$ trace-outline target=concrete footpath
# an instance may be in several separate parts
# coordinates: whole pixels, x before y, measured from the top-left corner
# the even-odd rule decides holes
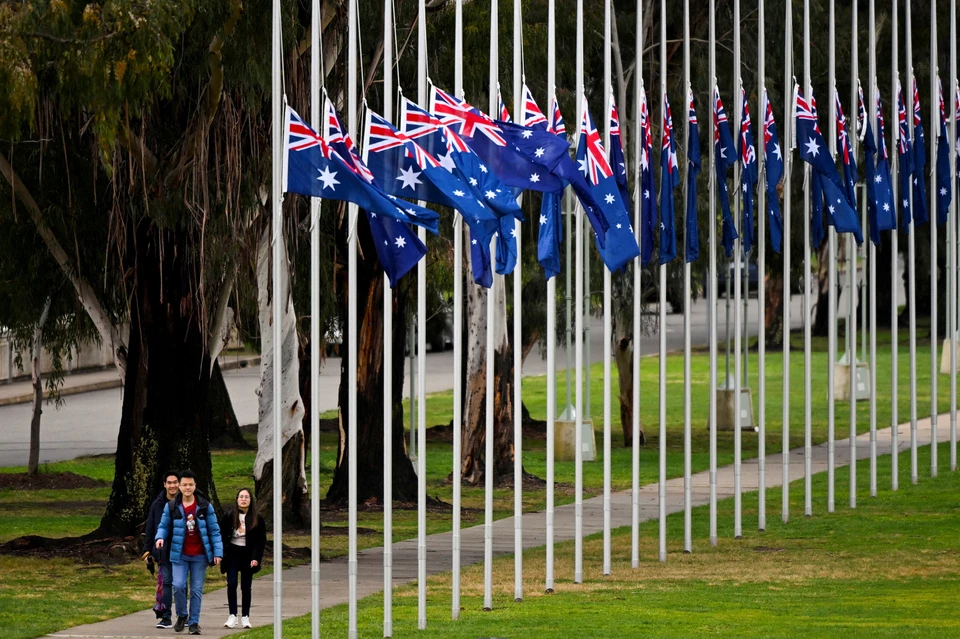
[[[151,609],[107,621],[72,628],[50,636],[82,638],[141,638],[174,636],[172,631],[155,629],[155,616]],[[309,564],[284,570],[284,619],[309,614],[311,590]],[[321,565],[321,608],[347,603],[347,559],[342,557]],[[383,549],[378,547],[359,552],[358,561],[358,594],[360,598],[381,592],[383,580]],[[226,593],[222,590],[205,593],[201,625],[204,636],[223,637],[238,631],[221,627],[227,616]],[[415,582],[417,575],[417,539],[396,543],[393,548],[393,574],[395,586]],[[427,536],[427,573],[432,574],[450,571],[452,557],[450,532]],[[254,580],[252,624],[256,627],[272,624],[272,575]],[[461,530],[461,566],[483,562],[484,528],[480,525]],[[523,548],[533,548],[545,545],[545,513],[540,512],[523,515]],[[494,554],[499,555],[511,554],[514,549],[514,519],[506,518],[494,523]],[[603,502],[600,496],[584,500],[584,536],[603,531]],[[625,490],[612,495],[612,528],[631,525],[631,493]],[[574,504],[556,508],[555,542],[574,539]],[[641,488],[641,521],[656,519],[658,515],[658,486],[654,483]],[[709,499],[709,474],[705,471],[692,475],[693,506],[706,505]],[[782,457],[780,453],[766,456],[766,486],[772,489],[782,485]],[[681,511],[683,502],[683,480],[681,476],[667,481],[668,513]],[[734,467],[717,469],[718,500],[733,496]],[[745,492],[758,490],[758,466],[756,458],[742,464],[742,487]],[[789,452],[791,482],[804,477],[804,452],[799,448]],[[827,471],[828,447],[825,443],[813,448],[813,474]],[[835,442],[836,467],[846,466],[849,461],[849,439]],[[891,447],[891,428],[878,431],[878,455],[889,455]],[[918,423],[918,442],[927,446],[931,439],[930,419]],[[869,458],[869,433],[857,437],[857,459]],[[901,451],[909,449],[910,427],[906,424],[899,427],[899,446]],[[948,419],[940,416],[938,438],[941,442],[949,440]],[[837,484],[837,504],[846,504],[847,486]],[[600,557],[585,557],[585,567],[589,570],[599,564]],[[769,442],[768,451],[778,448],[779,431]],[[817,515],[826,515],[826,504],[817,503],[814,510]],[[901,468],[902,482],[909,482],[909,467]],[[559,575],[559,590],[572,575]],[[921,468],[927,469],[928,457],[921,454]],[[768,513],[768,517],[780,517],[778,508]],[[732,536],[732,530],[722,530],[720,536]],[[861,473],[868,472],[865,464],[857,470]],[[946,471],[946,460],[941,460],[941,468]],[[745,528],[755,525],[747,521]]]

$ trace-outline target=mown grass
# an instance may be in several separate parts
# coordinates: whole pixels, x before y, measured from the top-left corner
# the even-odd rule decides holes
[[[573,542],[556,546],[557,594],[543,595],[544,549],[524,553],[525,597],[522,603],[513,602],[513,558],[504,556],[494,562],[494,611],[483,613],[483,567],[477,564],[464,570],[461,620],[450,621],[450,575],[439,575],[428,579],[428,630],[418,632],[416,584],[396,589],[394,597],[394,636],[461,638],[490,637],[530,638],[555,637],[602,638],[619,636],[767,638],[822,637],[960,637],[960,620],[956,615],[960,577],[960,557],[955,534],[960,522],[960,474],[944,472],[936,479],[925,478],[916,486],[901,483],[900,491],[881,490],[876,498],[867,498],[867,477],[860,484],[862,498],[856,511],[842,506],[832,515],[817,507],[813,519],[795,518],[783,525],[777,515],[769,519],[766,533],[747,525],[742,541],[723,534],[716,548],[708,546],[708,508],[694,509],[694,554],[682,554],[682,512],[668,517],[669,557],[665,565],[656,562],[657,521],[648,522],[641,527],[641,568],[631,569],[629,529],[614,531],[612,576],[601,575],[602,536],[594,535],[584,542],[586,576],[582,584],[572,584]],[[359,602],[360,636],[382,636],[382,595],[375,595]],[[324,636],[346,636],[346,605],[323,611],[320,630]],[[309,637],[310,621],[308,615],[284,623],[284,637]],[[732,499],[719,502],[719,530],[732,531]],[[821,472],[813,481],[815,503],[825,503],[827,477]],[[878,465],[880,486],[889,486],[890,458],[885,456]],[[745,522],[756,522],[756,493],[745,500]],[[780,489],[768,491],[768,511],[779,513]],[[269,626],[241,635],[248,639],[265,639],[273,634]],[[803,491],[793,487],[792,511],[801,512]],[[838,482],[848,480],[846,468],[837,471]],[[901,455],[901,467],[909,463],[908,451]],[[941,445],[940,456],[947,455],[948,445]]]

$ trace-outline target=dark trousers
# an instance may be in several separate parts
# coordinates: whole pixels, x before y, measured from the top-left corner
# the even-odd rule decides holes
[[[231,544],[227,552],[226,562],[227,590],[229,614],[237,615],[237,587],[239,582],[242,598],[242,616],[249,616],[251,597],[253,571],[250,566],[251,554],[248,548]]]
[[[171,618],[173,613],[173,601],[172,586],[173,576],[172,565],[168,561],[158,563],[162,580],[162,603],[165,609],[164,617]]]

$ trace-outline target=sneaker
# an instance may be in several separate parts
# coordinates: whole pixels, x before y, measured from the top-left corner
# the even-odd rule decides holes
[[[224,627],[229,628],[235,628],[238,623],[238,617],[234,614],[230,614],[226,622],[224,623]]]
[[[176,623],[174,627],[175,632],[182,632],[185,628],[188,617],[185,615],[179,615]]]
[[[156,628],[161,629],[168,629],[173,628],[173,624],[170,617],[164,617],[157,623]]]
[[[249,616],[245,616],[241,617],[241,624],[243,628],[252,628],[252,625],[249,619]]]
[[[201,630],[199,624],[191,624],[189,627],[189,634],[194,635],[199,635],[201,634]]]

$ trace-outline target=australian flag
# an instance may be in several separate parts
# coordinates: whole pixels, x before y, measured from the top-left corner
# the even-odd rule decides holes
[[[369,209],[366,213],[377,254],[392,287],[424,257],[427,251],[426,247],[407,224],[393,218],[378,215]]]
[[[610,162],[622,201],[629,217],[630,211],[630,196],[628,186],[626,162],[623,151],[619,115],[612,94],[610,100]]]
[[[898,116],[898,125],[897,146],[899,166],[900,226],[903,231],[909,230],[909,225],[912,220],[912,213],[910,205],[911,179],[914,170],[913,159],[907,114],[904,103],[901,85],[898,80],[897,102]]]
[[[641,145],[640,154],[641,176],[640,182],[641,196],[640,234],[641,258],[642,264],[649,264],[653,257],[655,221],[657,217],[657,208],[653,175],[652,158],[652,136],[649,111],[645,91],[641,83],[640,126]]]
[[[722,218],[722,243],[728,257],[732,256],[734,241],[739,238],[730,209],[729,195],[726,177],[728,170],[736,161],[734,157],[735,148],[727,117],[720,98],[719,90],[716,85],[714,89],[713,120],[713,132],[715,152],[715,167],[721,204]]]
[[[913,211],[915,224],[925,224],[929,222],[925,177],[926,157],[925,137],[921,119],[921,108],[917,83],[914,77],[913,88],[914,131],[913,144]]]
[[[772,106],[765,89],[763,100],[764,106],[763,132],[765,161],[765,170],[768,212],[771,244],[774,251],[779,254],[781,250],[783,230],[782,218],[777,188],[782,178],[784,170],[783,158],[776,127]]]
[[[688,86],[688,128],[687,151],[687,191],[685,241],[685,262],[690,263],[698,259],[699,255],[699,238],[697,196],[697,177],[701,170],[701,154],[697,120],[692,89]]]
[[[835,88],[836,121],[838,146],[840,153],[840,158],[843,169],[844,189],[848,202],[854,210],[858,210],[855,186],[859,178],[857,166],[850,141],[847,121],[841,103],[839,92]]]
[[[507,122],[511,122],[510,114],[502,98],[499,82],[497,92],[499,111],[498,117],[500,121]]]
[[[751,128],[752,124],[749,106],[745,92],[741,86],[741,94],[742,108],[738,155],[742,168],[741,173],[743,196],[743,217],[742,238],[744,252],[751,252],[754,239],[754,223],[753,206],[754,188],[759,179],[757,163],[757,157]]]
[[[886,157],[886,151],[881,132],[880,138],[883,151],[881,155],[875,141],[871,125],[866,112],[862,87],[859,87],[859,118],[860,134],[864,144],[865,178],[867,189],[868,230],[871,241],[878,247],[881,240],[880,232],[896,228],[895,213],[893,206],[892,188],[889,164]],[[876,97],[877,104],[878,123],[882,132],[882,113],[879,92]]]
[[[938,130],[936,168],[936,174],[937,196],[936,200],[937,214],[937,225],[943,225],[947,222],[952,195],[950,163],[950,145],[946,125],[945,109],[942,91],[942,86],[938,76],[938,89],[940,113],[940,118]]]
[[[666,264],[676,258],[677,254],[675,226],[675,212],[674,191],[679,184],[679,170],[673,131],[672,114],[667,96],[664,93],[662,110],[663,116],[662,130],[661,161],[660,222],[660,265]]]
[[[538,246],[538,260],[544,270],[547,279],[559,274],[561,269],[560,256],[560,247],[562,239],[562,217],[561,210],[562,192],[543,193],[539,223]],[[557,120],[561,128],[563,124],[555,96],[552,100],[551,118],[549,122],[540,110],[531,93],[525,84],[524,89],[524,103],[523,124],[528,127],[542,129],[557,135],[566,141],[565,133],[556,133]]]

